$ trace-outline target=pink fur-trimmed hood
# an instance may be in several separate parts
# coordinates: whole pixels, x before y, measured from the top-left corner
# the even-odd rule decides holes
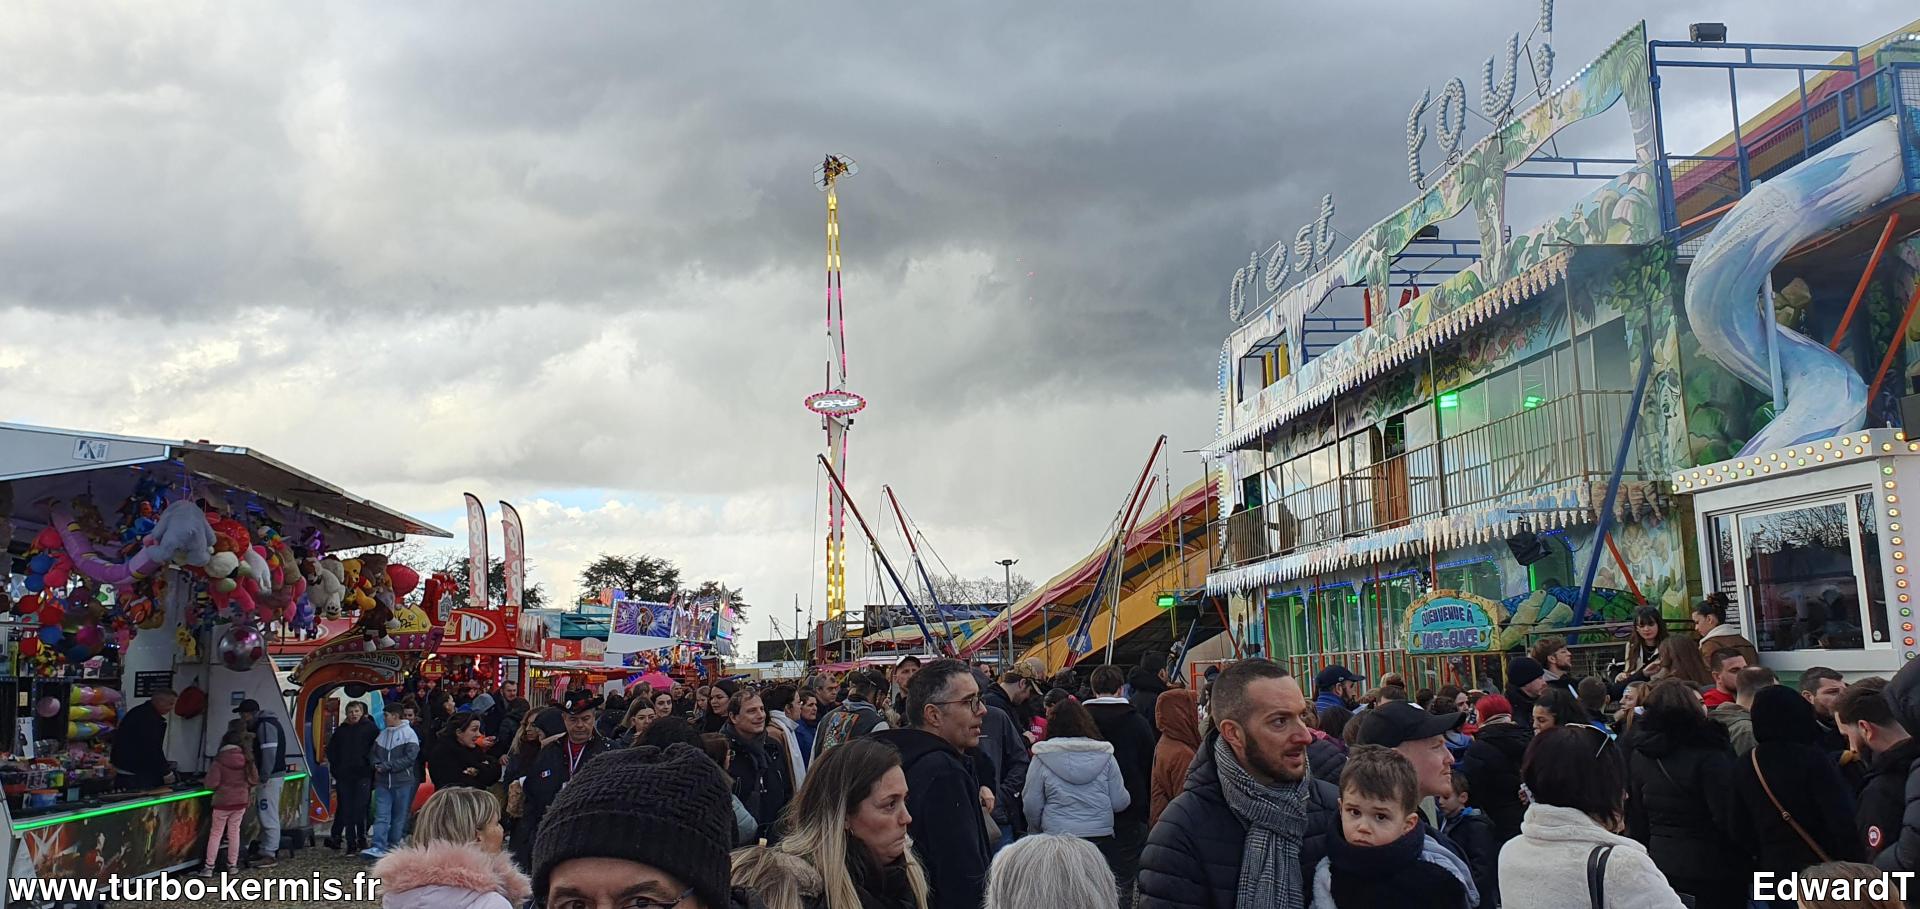
[[[461,845],[440,841],[421,846],[409,846],[396,849],[377,863],[372,872],[380,879],[384,905],[392,909],[432,909],[463,906],[480,907],[498,903],[486,897],[497,896],[514,908],[524,904],[531,894],[530,880],[516,868],[506,853],[487,854],[476,845]]]

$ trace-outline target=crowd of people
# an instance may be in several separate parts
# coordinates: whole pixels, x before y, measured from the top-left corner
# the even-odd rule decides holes
[[[580,689],[537,711],[505,692],[435,703],[417,728],[410,701],[391,702],[383,730],[350,707],[328,748],[342,795],[333,840],[375,858],[389,904],[404,909],[532,905],[578,909],[975,909],[979,907],[1218,909],[1357,907],[1748,907],[1756,872],[1851,881],[1920,865],[1920,773],[1920,671],[1851,683],[1818,666],[1782,687],[1711,599],[1696,609],[1694,635],[1671,632],[1655,610],[1641,613],[1624,664],[1580,678],[1566,641],[1549,637],[1505,661],[1505,684],[1411,692],[1397,675],[1370,680],[1335,664],[1305,683],[1274,662],[1252,658],[1209,670],[1203,684],[1181,684],[1154,653],[1129,670],[1110,665],[1046,676],[1035,662],[988,669],[948,658],[762,686],[732,681],[606,698]],[[218,762],[234,791],[254,785],[258,770],[240,736]],[[410,830],[405,811],[422,768],[436,789]],[[1789,900],[1778,905],[1880,905]]]

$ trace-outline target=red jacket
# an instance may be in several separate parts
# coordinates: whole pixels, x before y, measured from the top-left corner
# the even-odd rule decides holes
[[[256,765],[239,746],[228,745],[221,748],[205,778],[205,784],[213,790],[212,805],[218,809],[244,809],[250,804],[252,788],[260,782]]]

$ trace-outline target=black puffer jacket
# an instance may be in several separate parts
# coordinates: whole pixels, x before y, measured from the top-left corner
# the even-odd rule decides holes
[[[1905,807],[1896,837],[1895,831],[1886,831],[1891,841],[1874,859],[1875,865],[1883,870],[1912,872],[1920,869],[1920,762],[1915,762],[1908,771],[1904,788]],[[1893,709],[1894,715],[1908,731],[1920,730],[1920,661],[1911,661],[1901,668],[1885,688],[1883,695]]]
[[[1745,760],[1738,761],[1736,789],[1740,828],[1749,835],[1749,849],[1760,858],[1755,870],[1774,872],[1783,877],[1824,861],[1780,815],[1784,808],[1833,861],[1858,861],[1864,853],[1853,833],[1854,799],[1850,788],[1822,746],[1813,707],[1793,689],[1776,685],[1758,691],[1751,708],[1756,745]],[[1767,787],[1763,788],[1755,768],[1756,761]],[[1766,789],[1781,802],[1776,809]]]
[[[1905,788],[1908,777],[1920,758],[1920,739],[1908,738],[1893,747],[1874,754],[1866,774],[1856,813],[1857,837],[1869,860],[1876,858],[1881,850],[1889,848],[1901,832],[1901,821],[1906,807]]]
[[[1747,837],[1738,827],[1734,793],[1735,763],[1725,729],[1702,713],[1674,719],[1649,713],[1638,723],[1629,764],[1628,836],[1647,845],[1650,856],[1677,891],[1695,896],[1701,909],[1711,907],[1722,893],[1740,897],[1727,905],[1746,906],[1744,895],[1751,885],[1751,859],[1741,844]]]
[[[1211,733],[1201,742],[1183,790],[1167,807],[1151,831],[1142,857],[1138,882],[1142,909],[1234,909],[1241,862],[1245,849],[1246,830],[1226,802],[1214,757],[1218,733]],[[1302,880],[1310,886],[1316,866],[1327,853],[1328,836],[1339,836],[1338,788],[1321,780],[1310,780],[1307,828],[1301,846]]]
[[[1340,740],[1321,734],[1316,729],[1314,738],[1307,748],[1310,771],[1315,778],[1323,780],[1337,786],[1341,772],[1344,768],[1348,755],[1345,743]]]
[[[1530,729],[1512,722],[1498,722],[1482,725],[1462,757],[1462,769],[1469,781],[1472,803],[1485,814],[1492,827],[1495,851],[1508,840],[1518,836],[1525,807],[1520,798],[1521,768],[1526,750],[1531,740]]]

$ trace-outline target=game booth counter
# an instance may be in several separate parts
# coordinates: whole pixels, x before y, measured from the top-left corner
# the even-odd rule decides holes
[[[276,625],[311,621],[344,586],[323,566],[332,552],[395,543],[411,534],[447,537],[447,533],[244,447],[0,424],[0,538],[8,547],[0,573],[0,722],[14,734],[0,740],[0,878],[136,877],[198,865],[210,825],[210,793],[200,783],[239,702],[250,699],[291,734],[296,728],[265,649]],[[174,778],[154,787],[116,773],[111,761],[114,733],[128,713],[169,687],[180,695],[163,740]],[[307,840],[307,777],[300,738],[290,734],[280,799],[284,843]],[[257,821],[250,817],[244,837],[258,836]]]

